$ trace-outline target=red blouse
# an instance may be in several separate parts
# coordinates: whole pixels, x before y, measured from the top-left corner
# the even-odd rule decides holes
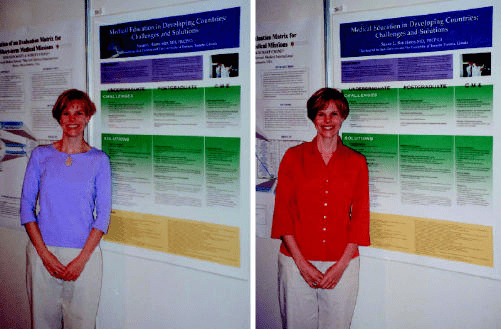
[[[271,238],[278,238],[287,235],[294,235],[300,250],[306,259],[317,261],[336,261],[340,259],[348,243],[355,243],[362,246],[370,246],[369,225],[370,212],[369,201],[368,169],[365,157],[359,153],[343,145],[341,140],[338,136],[338,145],[327,166],[318,150],[316,138],[312,141],[303,143],[287,150],[280,164],[276,193]],[[283,242],[280,249],[284,255],[290,256]],[[354,257],[359,255],[358,250]]]

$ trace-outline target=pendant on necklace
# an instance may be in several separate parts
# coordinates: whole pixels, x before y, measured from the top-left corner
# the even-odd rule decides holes
[[[71,166],[72,164],[72,160],[71,156],[67,155],[69,156],[67,157],[65,162],[66,166]]]

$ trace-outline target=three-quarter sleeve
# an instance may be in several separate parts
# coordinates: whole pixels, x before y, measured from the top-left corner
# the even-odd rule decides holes
[[[21,198],[20,203],[20,212],[21,224],[23,225],[28,223],[37,221],[35,212],[40,183],[40,170],[38,153],[39,155],[38,149],[34,149],[31,154],[26,170],[23,182]]]
[[[362,158],[359,162],[359,168],[354,193],[353,201],[351,211],[351,217],[348,234],[348,242],[357,244],[361,246],[369,246],[370,244],[369,224],[370,220],[369,186],[369,177],[367,163],[365,157],[362,156]]]
[[[285,154],[280,164],[278,175],[274,209],[271,236],[271,238],[279,239],[286,235],[294,235],[294,222],[298,215],[297,205],[295,193],[293,169],[294,163],[292,152],[289,149]]]
[[[95,200],[96,212],[96,217],[92,226],[92,227],[100,230],[106,234],[107,233],[110,220],[111,206],[111,171],[109,158],[104,153],[101,158],[101,165],[100,165],[95,178],[95,182],[96,196]]]

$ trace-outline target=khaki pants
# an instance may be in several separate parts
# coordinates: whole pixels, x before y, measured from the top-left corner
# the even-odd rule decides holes
[[[313,289],[305,282],[292,258],[279,253],[279,295],[281,315],[284,329],[348,329],[350,326],[355,306],[358,291],[360,262],[359,257],[351,260],[350,264],[345,271],[341,279],[334,289]],[[311,263],[323,273],[336,262],[311,261]]]
[[[99,245],[95,250],[78,279],[74,282],[66,281],[52,277],[46,269],[30,240],[26,248],[27,258],[27,288],[31,311],[33,329],[58,329],[62,328],[69,329],[95,329],[96,319],[101,288],[102,276],[102,254]],[[62,264],[66,265],[79,254],[80,249],[73,248],[49,247],[50,251],[57,257]]]

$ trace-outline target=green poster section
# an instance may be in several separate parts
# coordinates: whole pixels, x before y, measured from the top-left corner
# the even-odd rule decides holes
[[[200,208],[216,206],[230,208],[238,208],[240,204],[240,160],[241,156],[240,137],[171,136],[106,134],[102,134],[102,149],[109,155],[113,173],[113,197],[114,207],[127,209],[142,208],[148,205],[181,206],[187,206]]]
[[[381,89],[379,90],[342,90],[349,103],[350,107],[350,119],[355,119],[355,121],[366,121],[375,123],[378,121],[389,121],[393,118],[397,117],[398,101],[398,89]]]
[[[151,164],[153,160],[152,153],[152,140],[151,136],[136,135],[124,135],[102,134],[102,150],[109,156],[112,169],[112,195],[114,207],[117,205],[128,207],[140,207],[145,199],[152,196],[151,188],[153,169]]]
[[[440,86],[432,88],[427,87],[423,88],[412,87],[404,88],[387,88],[371,90],[345,89],[343,91],[350,105],[350,115],[346,121],[349,128],[387,128],[398,127],[403,128],[411,126],[441,127],[476,128],[493,125],[493,85]]]
[[[201,124],[204,119],[204,88],[198,88],[180,89],[174,88],[161,88],[152,90],[153,104],[153,115],[155,128],[163,127],[175,123],[185,125],[194,125]]]
[[[399,175],[401,190],[401,199],[403,204],[433,205],[450,206],[453,198],[451,194],[453,191],[454,175],[453,158],[453,146],[454,138],[450,136],[436,135],[432,136],[426,135],[401,135],[399,138]]]
[[[483,85],[474,87],[461,86],[455,87],[455,97],[456,115],[458,122],[461,122],[461,125],[466,127],[493,121],[493,85]]]
[[[376,202],[383,198],[394,198],[402,204],[410,205],[461,206],[467,205],[478,206],[491,206],[493,201],[493,136],[460,136],[438,135],[401,135],[344,133],[342,137],[344,144],[358,151],[366,156],[370,172],[371,190],[371,198]]]
[[[206,155],[205,159],[206,171],[206,182],[208,194],[208,205],[212,206],[221,205],[219,206],[236,207],[240,202],[239,192],[240,190],[240,142],[239,138],[207,137],[205,148]],[[216,199],[214,196],[218,196]]]
[[[388,177],[395,177],[398,173],[398,136],[389,134],[351,134],[345,133],[343,136],[343,143],[365,155],[367,160],[368,166],[372,174]]]
[[[139,89],[140,90],[114,91],[101,91],[101,110],[103,122],[109,127],[120,128],[137,128],[142,126],[142,122],[147,118],[151,116],[152,111],[151,104],[151,91]]]
[[[105,127],[117,129],[152,129],[156,131],[162,131],[168,127],[177,126],[191,128],[206,126],[208,128],[238,127],[240,123],[241,111],[241,86],[225,86],[215,87],[179,87],[148,89],[113,89],[101,91],[101,117]]]
[[[454,87],[448,87],[444,88],[398,89],[399,105],[399,111],[400,119],[402,124],[418,124],[440,122],[448,122],[453,119],[454,113]]]
[[[153,136],[153,159],[154,191],[156,191],[156,201],[159,202],[162,198],[162,203],[169,204],[196,206],[202,206],[202,201],[200,197],[195,197],[203,190],[204,166],[204,137],[196,136]]]
[[[227,86],[225,87],[211,87],[205,88],[206,93],[205,98],[207,124],[211,127],[217,127],[226,122],[236,126],[240,120],[240,92],[241,94],[240,86]]]
[[[459,205],[464,205],[485,206],[489,205],[493,194],[493,136],[457,136],[455,139],[455,161],[457,186],[458,202]]]

